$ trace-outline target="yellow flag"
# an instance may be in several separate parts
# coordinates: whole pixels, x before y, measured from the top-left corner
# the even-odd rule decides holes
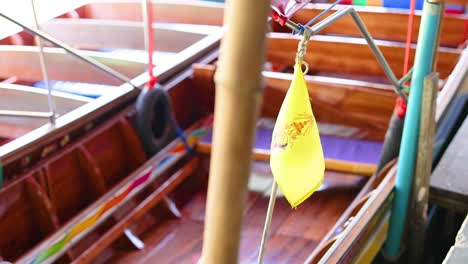
[[[273,132],[271,147],[270,167],[276,182],[284,195],[293,208],[297,207],[301,203],[316,191],[323,181],[325,168],[325,163],[317,125],[311,109],[307,87],[301,66],[301,62],[297,60],[294,70],[294,78],[283,102]]]

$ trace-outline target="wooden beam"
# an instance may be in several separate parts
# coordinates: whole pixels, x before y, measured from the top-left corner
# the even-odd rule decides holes
[[[70,45],[80,49],[88,49],[95,50],[103,48],[110,49],[130,49],[145,50],[143,39],[143,25],[139,22],[106,20],[98,19],[82,19],[78,20],[64,19],[55,19],[41,25],[41,30]],[[188,27],[182,31],[182,27],[176,28],[166,27],[154,24],[154,37],[156,40],[156,51],[175,52],[179,52],[205,37],[209,32],[205,34],[201,34],[201,30],[191,32]]]
[[[44,48],[45,56],[50,80],[59,80],[114,85],[121,85],[122,82],[112,77],[97,70],[93,67],[67,54],[61,48]],[[27,46],[0,46],[0,78],[6,78],[17,75],[18,79],[35,82],[34,81],[42,80],[42,75],[39,62],[39,51],[37,47]],[[115,58],[108,54],[90,51],[80,51],[81,54],[91,57],[131,78],[133,78],[145,71],[146,65],[145,63],[124,60]]]
[[[371,50],[367,45],[364,39],[346,37],[324,36],[313,36],[308,44],[308,49],[305,58],[309,65],[311,71],[352,74],[370,76],[379,76],[385,78],[385,74]],[[286,33],[269,33],[268,38],[267,58],[270,62],[280,65],[292,65],[297,51],[297,44],[300,38]],[[405,44],[401,43],[384,41],[375,41],[379,47],[387,60],[394,73],[398,76],[402,73],[403,69]],[[451,72],[454,68],[460,56],[460,50],[449,48],[440,48],[437,69],[440,73],[441,79],[445,79]],[[413,61],[415,52],[415,45],[412,47],[410,65]]]
[[[318,76],[305,76],[313,109],[317,121],[321,123],[329,123],[358,128],[357,132],[351,136],[358,138],[372,140],[383,140],[394,105],[396,96],[390,85],[385,85],[368,82]],[[263,104],[261,110],[262,116],[276,118],[285,95],[293,78],[292,74],[269,72],[263,72],[264,90]],[[212,112],[215,89],[213,82],[215,67],[211,65],[198,65],[193,66],[195,87],[200,97],[199,101]]]
[[[0,83],[0,96],[2,99],[0,102],[0,109],[4,110],[40,111],[48,111],[47,90],[27,86],[12,84]],[[54,91],[53,91],[52,95],[58,111],[58,114],[63,114],[75,109],[91,101],[90,98]]]
[[[432,168],[433,146],[436,123],[435,116],[438,77],[436,73],[431,73],[424,78],[424,87],[421,110],[420,130],[418,144],[418,149],[415,168],[415,173],[412,185],[408,224],[410,241],[409,242],[409,258],[411,263],[422,263],[423,261],[425,234],[429,196],[429,185]]]
[[[219,26],[223,24],[223,20],[224,4],[218,3],[199,1],[191,2],[180,0],[165,0],[152,3],[155,22],[180,23],[192,24],[215,25]],[[137,0],[125,0],[113,2],[103,2],[91,3],[84,6],[80,11],[85,18],[106,19],[137,21],[142,21],[141,8],[141,1]]]
[[[405,42],[406,41],[407,25],[409,14],[409,10],[390,9],[381,7],[369,6],[354,6],[356,10],[371,34],[376,39]],[[441,35],[441,45],[445,46],[455,47],[464,42],[464,35],[465,19],[463,15],[445,15],[443,21]],[[361,34],[350,16],[346,16],[327,27],[320,34],[340,35],[344,36],[361,37]],[[298,23],[305,24],[312,18],[316,16],[330,5],[324,4],[310,4],[305,7],[293,15],[292,20]],[[418,10],[414,18],[414,23],[412,39],[413,43],[416,43],[421,18],[421,14]],[[343,7],[341,6],[335,8],[328,14],[319,19],[319,22]],[[289,30],[276,24],[275,28],[282,31],[289,32]]]

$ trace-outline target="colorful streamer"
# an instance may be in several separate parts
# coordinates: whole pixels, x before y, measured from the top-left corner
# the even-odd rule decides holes
[[[41,263],[45,260],[61,251],[73,238],[96,225],[98,220],[107,212],[118,205],[133,191],[138,187],[145,183],[152,178],[151,175],[155,175],[156,172],[161,169],[164,164],[182,155],[186,151],[186,147],[183,142],[179,142],[176,146],[166,153],[160,161],[149,171],[135,180],[123,191],[105,203],[95,211],[95,213],[75,225],[66,231],[63,238],[41,252],[35,257],[31,263],[36,264]],[[205,127],[195,131],[190,134],[187,139],[187,143],[192,147],[206,134],[209,129]]]

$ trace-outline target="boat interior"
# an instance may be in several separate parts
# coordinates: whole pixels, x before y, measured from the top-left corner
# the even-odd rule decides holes
[[[62,49],[48,45],[45,55],[59,117],[57,129],[48,129],[48,118],[25,118],[0,116],[0,139],[4,179],[0,195],[0,260],[29,264],[54,245],[72,228],[109,203],[115,195],[143,177],[182,141],[175,137],[156,155],[147,155],[134,125],[137,91],[67,54]],[[156,260],[164,263],[197,263],[201,254],[211,147],[211,131],[215,90],[215,76],[224,5],[216,3],[185,3],[177,1],[164,1],[153,4],[156,21],[153,25],[156,45],[155,62],[162,86],[170,96],[175,118],[187,135],[200,129],[205,131],[193,150],[184,152],[165,167],[154,172],[155,176],[99,217],[93,225],[65,243],[47,261],[54,263],[146,263]],[[383,142],[397,97],[383,70],[350,19],[345,18],[310,39],[305,59],[310,67],[306,79],[311,102],[319,127],[326,163],[325,184],[308,200],[293,211],[284,198],[278,197],[266,249],[265,263],[317,263],[341,233],[345,232],[353,219],[363,218],[357,228],[363,232],[385,219],[395,174],[392,162],[379,174],[375,174]],[[131,78],[141,86],[147,80],[140,1],[92,2],[64,15],[41,24],[41,30]],[[284,27],[271,23],[271,32],[267,34],[266,62],[263,73],[263,97],[253,154],[254,159],[241,237],[240,259],[243,264],[256,261],[273,178],[268,163],[273,124],[293,77],[292,71],[299,38],[290,34]],[[47,112],[47,97],[40,69],[37,42],[24,31],[3,40],[0,50],[0,94],[15,100],[0,103],[0,109],[25,110]],[[403,71],[406,29],[407,11],[385,12],[379,8],[362,7],[358,11],[392,69],[399,78]],[[449,15],[444,18],[437,65],[441,80],[440,90],[456,66],[463,50],[463,16]],[[302,24],[328,6],[315,3],[297,12],[292,19]],[[105,86],[105,92],[94,98],[83,94],[65,94],[64,83],[92,91],[97,89],[94,85]],[[365,205],[371,215],[379,215],[378,220],[368,225],[360,209]],[[381,24],[382,19],[395,22]]]

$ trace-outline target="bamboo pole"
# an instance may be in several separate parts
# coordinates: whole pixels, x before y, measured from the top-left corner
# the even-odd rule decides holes
[[[422,263],[425,235],[425,224],[427,216],[427,212],[429,195],[429,184],[432,166],[432,152],[435,129],[435,115],[436,101],[438,89],[438,75],[435,73],[430,73],[424,80],[424,87],[421,112],[420,133],[416,163],[415,174],[411,195],[409,215],[409,237],[412,237],[409,241],[410,257],[410,263]]]
[[[239,246],[242,217],[247,196],[247,183],[250,170],[251,158],[251,151],[254,139],[255,128],[261,97],[261,71],[264,60],[265,38],[270,0],[232,0],[227,2],[225,10],[224,21],[227,29],[222,41],[219,67],[215,76],[216,86],[215,110],[213,134],[213,149],[210,168],[203,250],[201,262],[210,264],[227,263],[237,263]]]

